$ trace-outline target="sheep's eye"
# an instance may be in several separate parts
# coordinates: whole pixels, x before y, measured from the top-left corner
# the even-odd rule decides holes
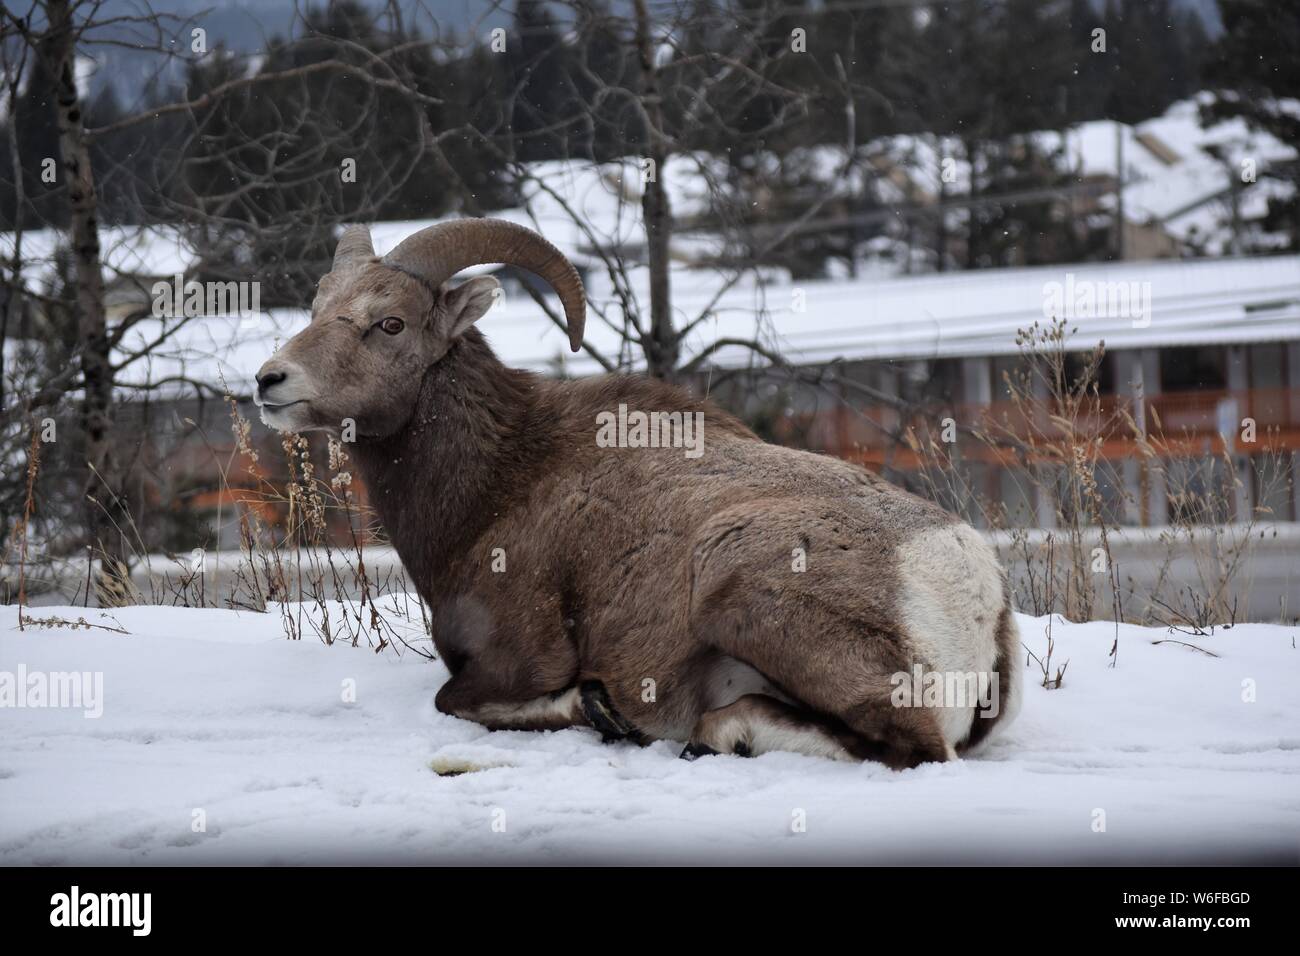
[[[381,328],[386,334],[395,335],[401,332],[404,328],[404,320],[391,316],[383,319],[379,324]]]

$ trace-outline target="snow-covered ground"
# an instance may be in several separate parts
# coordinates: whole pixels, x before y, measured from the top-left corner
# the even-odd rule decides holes
[[[1296,626],[1242,625],[1201,638],[1125,626],[1120,633],[1118,667],[1108,667],[1113,625],[1054,623],[1055,662],[1069,661],[1061,690],[1043,690],[1028,670],[1024,711],[978,758],[902,772],[783,754],[680,761],[678,744],[602,745],[594,732],[498,733],[435,712],[431,698],[447,672],[415,654],[284,639],[279,614],[141,607],[117,611],[41,608],[29,613],[122,628],[18,627],[15,607],[0,608],[0,680],[75,671],[101,675],[102,695],[75,708],[0,706],[0,864],[440,863],[445,862],[1077,862],[1164,863],[1300,859],[1300,659]],[[1046,620],[1021,617],[1022,638],[1041,655]],[[1152,644],[1169,637],[1195,644],[1218,657],[1174,643]]]

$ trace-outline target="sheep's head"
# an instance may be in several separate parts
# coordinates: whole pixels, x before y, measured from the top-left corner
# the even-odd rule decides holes
[[[493,277],[479,277],[453,287],[448,281],[459,270],[483,263],[507,263],[532,271],[555,287],[565,308],[571,348],[580,349],[585,317],[585,296],[576,270],[554,246],[528,229],[501,220],[467,219],[426,228],[402,241],[388,256],[376,258],[366,226],[348,227],[338,243],[331,271],[320,280],[309,326],[284,345],[257,373],[256,397],[264,424],[281,431],[322,430],[338,434],[350,420],[360,436],[384,437],[400,430],[410,418],[426,370],[443,358],[456,341],[496,301],[499,285]]]

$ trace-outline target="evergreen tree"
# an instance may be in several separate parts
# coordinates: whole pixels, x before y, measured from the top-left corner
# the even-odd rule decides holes
[[[569,68],[570,54],[562,33],[543,0],[518,0],[513,27],[507,42],[509,87],[507,92],[512,106],[512,126],[518,159],[526,162],[570,155],[570,138],[581,139],[580,125],[575,121],[580,111]]]
[[[1294,148],[1300,148],[1300,115],[1295,105],[1300,98],[1300,5],[1262,0],[1221,0],[1220,6],[1225,32],[1210,53],[1206,76],[1217,97],[1203,112],[1204,123],[1237,117],[1244,119],[1251,127],[1265,131]],[[1284,194],[1271,199],[1263,228],[1288,236],[1287,250],[1300,250],[1300,158],[1263,167],[1258,174],[1285,185]]]

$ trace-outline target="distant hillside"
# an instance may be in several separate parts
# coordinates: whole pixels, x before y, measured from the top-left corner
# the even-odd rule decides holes
[[[152,0],[151,5],[155,11],[200,18],[195,23],[206,29],[210,47],[222,42],[232,50],[248,53],[259,51],[269,37],[285,33],[294,16],[295,0]],[[408,24],[419,24],[424,35],[453,31],[460,35],[475,27],[508,25],[515,6],[514,0],[505,0],[496,11],[486,0],[400,0]],[[156,58],[116,46],[100,49],[107,69],[98,70],[92,92],[97,92],[109,83],[126,102],[157,69]],[[1195,10],[1200,14],[1211,38],[1223,31],[1216,0],[1176,0],[1176,5]],[[100,19],[139,11],[139,5],[133,0],[103,0]],[[357,0],[364,6],[380,10],[385,4],[383,0]],[[1100,8],[1105,0],[1092,0]]]

